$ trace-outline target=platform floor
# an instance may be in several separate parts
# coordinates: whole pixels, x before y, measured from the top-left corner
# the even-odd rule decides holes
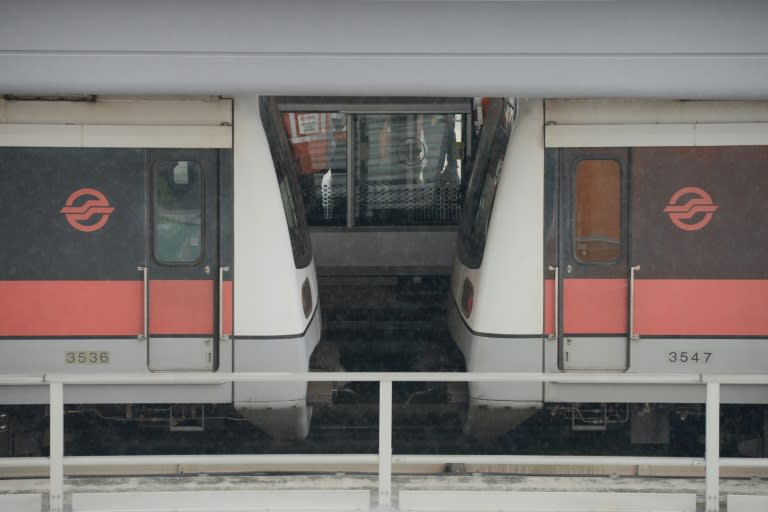
[[[553,477],[500,474],[480,474],[444,473],[440,474],[405,474],[393,475],[393,510],[398,510],[398,494],[402,491],[439,491],[443,492],[476,491],[480,493],[511,492],[543,493],[548,492],[611,493],[644,493],[650,496],[660,494],[696,494],[697,511],[703,511],[704,480],[700,478],[563,476]],[[154,477],[148,476],[122,477],[72,477],[65,480],[67,510],[71,510],[72,494],[97,493],[124,493],[214,491],[301,491],[324,490],[370,491],[370,510],[377,510],[377,476],[369,474],[343,473],[328,474],[324,473],[304,474],[286,473],[282,474],[188,475]],[[727,495],[768,495],[768,479],[722,479],[720,490],[722,503],[721,511],[726,512]],[[0,480],[0,495],[17,494],[42,494],[43,512],[47,510],[46,506],[48,485],[47,479],[26,479]]]

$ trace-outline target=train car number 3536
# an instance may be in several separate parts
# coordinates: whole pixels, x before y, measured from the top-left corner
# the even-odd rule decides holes
[[[681,352],[673,351],[668,353],[668,362],[673,363],[708,363],[712,355],[712,352],[687,352],[685,351]]]
[[[65,360],[66,364],[110,364],[111,360],[111,353],[108,351],[69,351],[65,353]]]

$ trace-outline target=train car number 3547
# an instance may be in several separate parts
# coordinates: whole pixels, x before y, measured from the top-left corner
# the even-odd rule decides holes
[[[681,352],[673,351],[668,353],[668,361],[671,363],[708,363],[712,355],[712,352],[687,352],[685,351]]]
[[[111,360],[111,353],[108,351],[69,351],[65,353],[65,360],[66,364],[110,364]]]

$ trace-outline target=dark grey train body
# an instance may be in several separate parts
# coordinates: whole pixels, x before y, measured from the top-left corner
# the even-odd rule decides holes
[[[219,373],[268,370],[307,371],[309,358],[320,337],[320,315],[314,266],[301,201],[283,200],[299,193],[294,171],[279,152],[279,131],[269,143],[267,131],[280,120],[272,103],[252,96],[233,100],[214,98],[102,98],[91,101],[4,101],[0,159],[0,197],[4,220],[0,228],[4,242],[1,296],[3,315],[0,325],[0,372],[16,374],[75,373],[124,373],[193,371]],[[262,428],[279,437],[305,437],[309,422],[305,384],[250,384],[238,383],[197,386],[129,386],[71,387],[66,394],[67,403],[194,403],[231,404]],[[49,398],[44,388],[20,387],[4,391],[2,404],[45,404]]]
[[[679,373],[764,373],[768,371],[768,272],[763,262],[768,250],[768,234],[761,220],[768,216],[768,105],[761,102],[696,102],[609,100],[496,100],[489,110],[489,127],[481,137],[473,181],[470,185],[453,273],[449,324],[453,338],[464,353],[468,371]],[[502,410],[511,408],[499,429],[508,428],[547,403],[619,402],[624,403],[703,403],[704,387],[649,385],[543,384],[470,384],[470,418],[502,418]],[[723,403],[766,403],[767,391],[759,386],[724,386]],[[473,420],[468,428],[479,433],[490,427],[486,420]]]

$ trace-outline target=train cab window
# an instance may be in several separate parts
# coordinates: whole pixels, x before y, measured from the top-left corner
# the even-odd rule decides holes
[[[514,121],[514,108],[508,101],[496,97],[489,102],[487,118],[480,134],[480,138],[471,176],[467,190],[464,211],[457,241],[457,256],[462,263],[471,268],[479,268],[482,262],[497,186],[501,173]]]
[[[338,112],[285,112],[282,114],[284,127],[294,155],[298,162],[302,195],[309,224],[316,225],[346,226],[347,200],[347,116]]]
[[[621,171],[619,163],[613,160],[582,160],[577,164],[575,173],[574,254],[579,261],[587,263],[610,262],[616,261],[620,257],[621,224],[621,189],[620,185]]]
[[[275,171],[281,196],[296,268],[306,268],[312,261],[312,249],[301,195],[299,180],[301,162],[291,150],[291,145],[288,139],[286,131],[281,126],[281,115],[274,98],[262,97],[260,101],[260,111],[265,132],[270,140],[270,150],[275,167]],[[304,122],[308,124],[314,121],[306,120]]]
[[[166,161],[155,164],[153,180],[154,198],[153,214],[154,234],[154,257],[158,262],[168,264],[188,264],[198,262],[203,255],[203,232],[202,228],[203,208],[203,186],[202,173],[198,164],[192,161]]]

